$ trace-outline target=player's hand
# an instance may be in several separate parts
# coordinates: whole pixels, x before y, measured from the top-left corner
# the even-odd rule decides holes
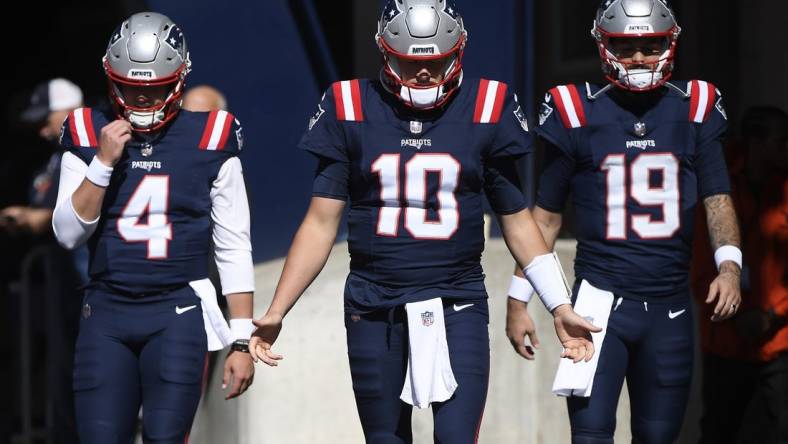
[[[100,134],[99,149],[96,155],[101,162],[107,166],[114,167],[121,158],[125,144],[132,138],[132,125],[127,121],[122,119],[118,119],[103,127]]]
[[[249,347],[251,356],[255,362],[262,361],[270,366],[277,366],[279,360],[283,359],[283,356],[273,353],[272,347],[278,337],[282,327],[282,316],[267,314],[261,318],[252,321],[257,328],[253,333],[249,343]]]
[[[708,295],[705,303],[710,304],[717,300],[711,320],[717,322],[727,319],[734,315],[740,306],[741,302],[740,277],[741,271],[737,265],[729,260],[721,264],[719,274],[710,285]]]
[[[587,362],[593,357],[594,351],[594,345],[592,340],[591,333],[602,332],[601,328],[595,326],[577,314],[569,304],[563,304],[553,310],[554,322],[557,335],[564,349],[561,355],[562,358],[567,358],[571,359],[576,363],[582,360]]]
[[[527,303],[509,297],[507,300],[507,311],[506,334],[516,353],[526,359],[531,360],[535,360],[535,354],[534,349],[539,349],[539,341],[536,332],[535,325],[527,310]],[[526,345],[525,336],[529,338],[530,345]]]
[[[238,351],[230,351],[225,359],[222,389],[226,389],[229,384],[231,386],[230,390],[225,397],[226,400],[234,398],[239,396],[249,388],[253,382],[255,370],[250,354]]]

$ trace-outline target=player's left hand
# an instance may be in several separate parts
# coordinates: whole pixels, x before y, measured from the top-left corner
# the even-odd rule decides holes
[[[559,339],[564,349],[560,358],[567,358],[571,359],[576,363],[582,360],[589,362],[594,355],[594,346],[591,333],[602,332],[601,328],[595,326],[579,315],[573,310],[572,306],[568,304],[557,306],[553,311],[555,329]]]
[[[231,388],[224,398],[227,400],[240,396],[250,387],[253,382],[255,370],[253,361],[249,353],[238,351],[230,351],[225,359],[222,389],[226,389],[231,383]]]
[[[721,264],[719,274],[710,285],[708,295],[705,303],[710,304],[717,300],[711,320],[717,322],[727,319],[733,316],[740,306],[741,302],[740,277],[741,271],[737,265],[729,260]]]

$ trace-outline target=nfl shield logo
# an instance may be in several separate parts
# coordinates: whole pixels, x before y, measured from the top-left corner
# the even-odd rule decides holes
[[[429,327],[433,324],[434,320],[433,312],[427,311],[423,313],[422,312],[421,317],[423,326]]]
[[[634,131],[637,136],[642,137],[647,133],[646,123],[642,122],[636,122],[634,125]]]
[[[412,134],[416,135],[421,134],[422,130],[422,122],[418,121],[411,121],[410,124],[410,130]]]

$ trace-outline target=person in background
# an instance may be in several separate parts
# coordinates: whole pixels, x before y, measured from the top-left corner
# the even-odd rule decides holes
[[[743,117],[741,143],[731,147],[728,153],[732,186],[732,197],[738,212],[742,229],[744,266],[742,274],[742,308],[733,319],[719,323],[709,322],[710,308],[703,303],[699,319],[701,344],[704,357],[703,395],[705,408],[701,423],[703,443],[772,443],[788,441],[788,277],[786,273],[788,260],[788,114],[776,107],[756,107],[748,110]],[[698,235],[694,250],[693,272],[694,294],[698,300],[702,300],[715,273],[709,241]],[[696,234],[705,231],[705,218],[697,217]]]
[[[207,112],[215,110],[227,110],[227,101],[224,95],[217,89],[211,86],[205,85],[199,85],[188,89],[184,95],[182,108],[194,112]]]

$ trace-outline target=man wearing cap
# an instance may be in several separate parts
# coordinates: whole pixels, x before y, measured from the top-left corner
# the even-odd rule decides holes
[[[33,91],[27,108],[22,112],[20,119],[23,123],[37,127],[40,137],[52,143],[53,148],[57,147],[57,141],[62,123],[71,111],[82,106],[83,97],[81,89],[67,79],[56,78],[38,84]],[[31,193],[30,206],[11,206],[0,210],[0,230],[13,232],[18,231],[27,232],[36,235],[45,235],[51,233],[51,219],[57,193],[57,179],[61,153],[58,148],[52,155],[45,168],[34,177]]]

